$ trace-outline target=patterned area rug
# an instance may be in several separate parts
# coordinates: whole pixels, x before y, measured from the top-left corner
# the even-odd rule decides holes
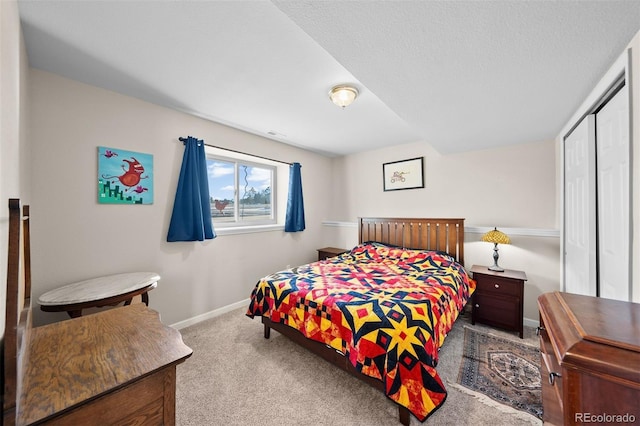
[[[464,352],[461,366],[458,377],[458,383],[466,388],[490,398],[494,401],[511,407],[541,419],[542,415],[541,380],[539,367],[540,363],[539,348],[519,343],[515,341],[484,333],[465,327]]]

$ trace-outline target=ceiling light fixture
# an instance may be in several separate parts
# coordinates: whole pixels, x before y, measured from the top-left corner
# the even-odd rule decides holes
[[[355,87],[347,85],[337,85],[330,90],[329,95],[330,100],[335,104],[344,109],[347,106],[354,102],[357,97],[359,93]]]

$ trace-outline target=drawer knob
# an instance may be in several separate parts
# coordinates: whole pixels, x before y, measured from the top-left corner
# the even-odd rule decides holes
[[[549,383],[552,385],[554,385],[555,381],[555,377],[560,378],[562,377],[561,374],[553,372],[552,372],[550,373],[549,374]]]
[[[497,289],[500,287],[499,284],[494,284],[494,287]]]
[[[536,329],[536,335],[539,336],[540,336],[540,335],[542,331],[546,331],[547,330],[543,327],[539,326]]]
[[[477,308],[481,307],[480,306],[480,305],[476,303],[475,306]]]

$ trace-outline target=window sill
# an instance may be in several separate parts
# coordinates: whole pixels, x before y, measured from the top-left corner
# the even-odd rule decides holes
[[[284,231],[284,225],[272,224],[267,225],[247,226],[225,227],[217,227],[214,223],[214,229],[217,236],[252,233],[267,232],[280,231]]]

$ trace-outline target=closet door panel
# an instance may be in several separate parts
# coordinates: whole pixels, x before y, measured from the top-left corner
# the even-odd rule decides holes
[[[595,116],[589,115],[581,122],[565,140],[564,144],[565,180],[564,207],[564,275],[565,291],[571,293],[596,296],[596,223],[595,146]]]
[[[606,103],[596,115],[598,216],[598,252],[600,297],[629,301],[630,291],[630,241],[629,237],[630,219],[630,175],[629,166],[630,156],[629,133],[629,116],[628,93],[625,87]]]

